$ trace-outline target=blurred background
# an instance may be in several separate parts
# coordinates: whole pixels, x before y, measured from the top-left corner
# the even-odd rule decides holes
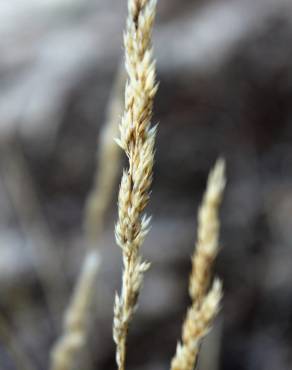
[[[208,172],[219,155],[226,158],[228,183],[222,209],[221,251],[214,271],[223,279],[225,292],[222,310],[212,333],[205,342],[199,364],[200,370],[287,370],[292,368],[292,50],[292,0],[160,0],[154,35],[154,43],[160,87],[155,104],[154,122],[159,122],[154,185],[149,212],[153,215],[152,228],[143,248],[144,256],[153,264],[146,276],[139,307],[129,334],[128,369],[167,370],[174,353],[184,315],[189,302],[187,288],[196,229],[197,210],[205,187]],[[123,56],[122,37],[126,14],[126,0],[0,0],[0,314],[0,368],[4,370],[20,370],[16,358],[24,351],[38,370],[47,369],[50,349],[61,331],[61,318],[80,269],[85,251],[83,223],[85,202],[93,183],[98,142],[114,80]],[[111,333],[114,292],[120,288],[121,272],[121,253],[114,241],[114,225],[117,215],[116,206],[118,183],[106,219],[106,228],[99,246],[103,260],[99,273],[87,351],[88,364],[85,370],[115,369],[114,348]],[[44,283],[43,274],[50,278],[49,287]]]

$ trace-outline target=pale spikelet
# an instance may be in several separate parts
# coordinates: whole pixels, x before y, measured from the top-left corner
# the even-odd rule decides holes
[[[216,163],[214,168],[209,174],[206,192],[205,192],[198,216],[198,235],[194,253],[192,259],[192,270],[189,283],[189,291],[192,302],[192,304],[188,311],[183,325],[182,336],[182,342],[177,345],[176,353],[171,363],[171,370],[193,370],[196,364],[201,341],[208,332],[218,311],[222,294],[221,281],[215,280],[209,292],[208,289],[212,272],[213,263],[218,251],[219,229],[220,225],[219,216],[219,209],[225,185],[225,162],[220,158]]]
[[[56,343],[51,353],[51,370],[67,370],[72,369],[80,350],[85,344],[87,330],[89,307],[92,300],[92,290],[95,284],[99,263],[99,256],[97,251],[91,251],[87,256],[76,287],[72,299],[65,316],[63,334],[59,340]]]
[[[128,0],[128,7],[129,12],[126,32],[124,36],[125,54],[125,63],[128,76],[125,91],[125,110],[120,125],[120,138],[115,141],[126,152],[129,162],[129,169],[124,171],[121,182],[118,201],[118,220],[115,231],[117,244],[122,248],[124,269],[122,280],[122,287],[120,296],[116,295],[114,309],[113,336],[117,347],[116,358],[119,370],[125,370],[126,340],[129,325],[137,305],[137,301],[143,278],[144,272],[149,268],[149,264],[142,261],[139,250],[148,231],[150,219],[142,215],[149,199],[149,192],[152,181],[152,174],[154,158],[154,145],[156,128],[150,128],[154,96],[157,90],[157,85],[155,81],[155,63],[152,57],[151,36],[156,6],[156,1],[150,0]]]
[[[178,343],[177,347],[176,354],[171,363],[171,370],[193,370],[197,360],[200,345],[201,341],[210,329],[212,322],[218,311],[222,294],[221,282],[219,280],[215,280],[209,293],[204,297],[200,306],[198,306],[195,301],[187,312],[187,315],[183,325],[182,344]]]
[[[210,172],[208,180],[207,187],[198,215],[198,232],[197,241],[192,259],[192,272],[190,278],[189,290],[192,300],[201,301],[206,292],[210,282],[213,262],[218,252],[219,244],[219,231],[220,223],[218,213],[225,185],[225,163],[223,159],[219,159],[216,163],[214,169]]]

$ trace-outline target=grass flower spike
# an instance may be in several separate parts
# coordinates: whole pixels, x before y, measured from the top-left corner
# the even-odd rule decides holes
[[[126,345],[127,335],[130,322],[135,311],[144,273],[148,269],[149,264],[141,260],[140,249],[148,230],[150,220],[143,213],[149,199],[149,193],[152,180],[152,174],[154,159],[154,144],[156,128],[151,126],[153,102],[157,89],[157,85],[155,81],[155,63],[152,56],[151,36],[156,7],[156,1],[150,0],[128,0],[128,16],[126,32],[124,36],[125,56],[125,62],[128,79],[125,90],[125,110],[120,125],[120,138],[116,140],[118,144],[126,153],[129,163],[129,168],[124,171],[121,182],[118,201],[118,220],[116,226],[116,241],[122,250],[124,267],[122,281],[121,295],[116,295],[114,310],[113,337],[117,347],[116,352],[116,358],[119,370],[125,370]]]
[[[200,345],[203,338],[208,332],[219,309],[222,293],[222,289],[221,282],[216,278],[208,292],[211,276],[213,263],[218,251],[219,227],[220,225],[218,213],[225,185],[225,163],[221,158],[210,173],[208,180],[207,188],[198,215],[198,235],[195,250],[192,259],[192,269],[189,286],[189,291],[192,302],[183,324],[182,335],[182,343],[178,343],[175,355],[171,363],[171,370],[193,370],[197,362]]]
[[[218,214],[226,181],[225,178],[225,163],[223,159],[219,159],[214,168],[210,173],[208,179],[207,188],[203,198],[202,204],[198,213],[198,231],[197,240],[192,260],[192,270],[190,278],[189,291],[191,299],[199,304],[202,300],[209,286],[211,277],[213,263],[218,253],[219,245],[219,234],[220,222]]]

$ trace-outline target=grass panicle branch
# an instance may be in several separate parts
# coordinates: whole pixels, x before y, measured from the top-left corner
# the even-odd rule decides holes
[[[125,56],[125,62],[128,79],[125,89],[125,110],[120,125],[120,138],[116,140],[118,144],[128,156],[129,168],[123,172],[118,199],[118,219],[115,232],[117,243],[122,249],[124,267],[122,281],[121,295],[116,295],[114,307],[113,338],[116,344],[116,359],[119,370],[125,370],[126,346],[127,335],[130,322],[135,311],[144,273],[149,267],[148,263],[141,261],[140,248],[148,231],[150,219],[146,217],[143,213],[149,199],[149,193],[152,180],[152,174],[154,159],[154,143],[156,131],[156,127],[151,127],[151,122],[153,106],[153,102],[157,89],[155,65],[152,55],[151,37],[156,8],[156,0],[128,0],[128,15],[126,31],[124,36]]]
[[[204,195],[202,204],[199,210],[198,219],[198,235],[194,253],[192,259],[192,270],[189,285],[189,291],[192,302],[183,324],[182,335],[182,342],[177,345],[176,353],[171,362],[171,370],[193,370],[197,362],[200,345],[203,338],[208,332],[219,309],[222,293],[222,289],[221,282],[216,278],[209,291],[213,262],[218,252],[220,223],[218,215],[223,193],[225,186],[225,164],[223,160],[219,159],[209,176],[206,191]]]

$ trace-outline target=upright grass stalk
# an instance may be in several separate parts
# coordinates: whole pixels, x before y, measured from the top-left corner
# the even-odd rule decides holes
[[[171,370],[191,370],[195,367],[198,357],[199,350],[202,339],[207,334],[218,311],[222,295],[222,291],[221,282],[216,278],[208,292],[213,263],[218,251],[219,229],[220,223],[218,214],[223,192],[225,185],[225,166],[224,162],[221,158],[210,173],[208,180],[207,188],[198,215],[198,233],[196,245],[192,260],[192,270],[189,285],[189,291],[192,303],[188,310],[183,324],[182,333],[182,342],[177,345],[176,353],[171,362]]]
[[[125,56],[125,63],[128,76],[125,91],[125,110],[120,125],[120,138],[116,140],[118,144],[126,153],[129,163],[129,168],[123,172],[118,199],[118,219],[115,232],[117,244],[122,248],[124,270],[123,271],[121,293],[115,296],[113,330],[113,337],[116,344],[116,359],[119,370],[125,369],[127,335],[132,318],[135,311],[144,273],[149,267],[149,263],[143,262],[140,253],[140,248],[148,231],[150,219],[145,216],[143,212],[148,202],[151,183],[154,158],[154,146],[156,127],[151,128],[153,102],[157,89],[157,85],[155,81],[155,63],[152,56],[151,36],[156,8],[156,0],[128,0],[128,15],[126,31],[124,36]]]
[[[119,69],[113,87],[108,105],[106,119],[101,132],[98,147],[98,151],[97,155],[98,161],[96,173],[94,179],[94,184],[86,203],[84,221],[84,228],[87,247],[85,258],[70,301],[65,313],[63,321],[63,332],[61,336],[55,344],[51,352],[51,370],[71,370],[86,343],[91,303],[95,299],[96,281],[100,259],[98,247],[102,233],[104,229],[104,222],[105,214],[112,199],[113,190],[119,169],[120,153],[114,140],[118,133],[118,119],[122,112],[122,90],[121,86],[125,79],[124,72]]]
[[[123,91],[126,78],[124,68],[119,65],[110,96],[109,103],[107,108],[106,119],[100,134],[97,153],[97,169],[95,173],[93,186],[86,201],[84,221],[84,230],[89,246],[95,247],[98,243],[98,240],[104,228],[105,214],[113,198],[114,188],[116,184],[120,166],[120,151],[118,147],[114,142],[114,138],[118,136],[119,128],[118,121],[123,112]]]
[[[94,250],[90,253],[87,253],[82,269],[70,302],[64,316],[63,329],[63,333],[59,340],[55,344],[51,353],[51,370],[69,370],[73,368],[77,356],[86,343],[87,328],[89,312],[92,300],[94,296],[94,289],[99,263],[98,253]]]

